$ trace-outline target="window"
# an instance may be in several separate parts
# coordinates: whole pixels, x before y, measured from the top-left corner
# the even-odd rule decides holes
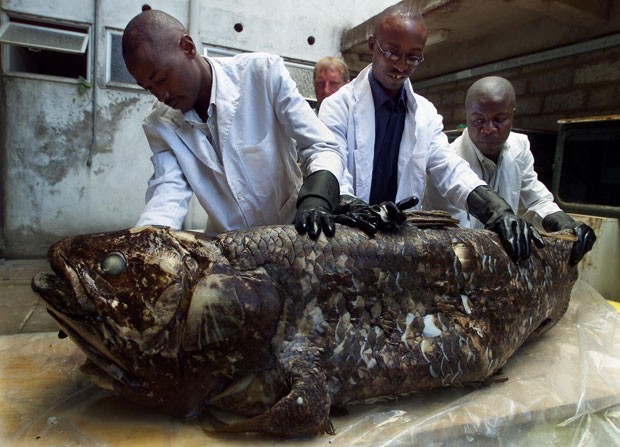
[[[82,27],[15,17],[9,17],[9,21],[0,26],[0,43],[4,44],[3,51],[5,55],[3,61],[4,73],[24,73],[71,78],[81,78],[88,79],[88,52],[89,30],[87,26]]]
[[[119,84],[131,84],[137,86],[136,82],[132,75],[127,70],[122,54],[122,31],[108,30],[106,35],[107,47],[106,83]]]
[[[296,83],[299,91],[307,100],[313,108],[316,104],[316,100],[311,98],[315,97],[313,81],[313,76],[314,64],[303,61],[299,61],[283,58],[286,67],[291,77]],[[224,57],[233,56],[240,53],[240,51],[226,48],[210,46],[204,43],[203,48],[203,55],[211,57]]]
[[[606,117],[577,119],[560,121],[553,182],[553,191],[559,204],[565,211],[597,216],[620,217],[620,116],[610,116]]]

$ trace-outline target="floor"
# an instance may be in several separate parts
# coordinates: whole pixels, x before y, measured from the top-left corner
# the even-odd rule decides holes
[[[31,289],[31,279],[37,272],[51,272],[48,262],[44,259],[12,260],[0,259],[0,335],[56,331],[57,327],[54,321],[48,314],[42,301]]]

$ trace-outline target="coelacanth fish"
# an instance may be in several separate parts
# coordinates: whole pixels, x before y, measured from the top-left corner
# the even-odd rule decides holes
[[[81,348],[88,358],[82,369],[92,381],[133,401],[182,417],[194,417],[210,406],[249,417],[221,428],[226,431],[261,432],[294,437],[335,432],[329,418],[330,407],[399,397],[444,386],[458,386],[485,380],[503,366],[527,339],[552,327],[565,313],[578,270],[568,265],[572,241],[546,236],[544,249],[533,248],[530,259],[515,264],[507,255],[495,234],[484,230],[474,231],[434,223],[430,213],[408,213],[408,221],[393,234],[378,234],[371,239],[361,231],[338,225],[336,237],[313,240],[297,234],[293,225],[269,226],[212,235],[151,227],[65,238],[49,249],[49,260],[55,274],[37,274],[31,283],[63,331]]]

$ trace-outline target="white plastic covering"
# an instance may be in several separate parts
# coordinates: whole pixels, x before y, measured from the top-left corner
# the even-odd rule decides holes
[[[259,436],[219,435],[204,432],[203,427],[212,427],[213,416],[205,416],[193,421],[181,421],[158,412],[137,406],[91,385],[77,369],[84,357],[69,340],[57,340],[56,334],[48,333],[0,337],[0,445],[13,446],[196,446],[223,447],[243,445],[262,446],[409,446],[413,445],[436,446],[605,446],[620,445],[620,316],[597,292],[584,282],[577,281],[568,312],[558,325],[539,339],[523,346],[504,368],[500,377],[509,380],[478,389],[442,389],[394,402],[350,407],[347,415],[332,415],[337,435],[293,440]],[[218,413],[217,418],[229,420],[229,416]]]

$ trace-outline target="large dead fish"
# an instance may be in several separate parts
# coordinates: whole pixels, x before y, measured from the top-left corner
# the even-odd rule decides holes
[[[295,436],[335,432],[329,420],[330,406],[392,398],[444,386],[456,386],[484,380],[495,373],[528,338],[553,326],[564,315],[578,270],[568,264],[572,241],[546,237],[546,248],[535,249],[527,261],[516,264],[510,260],[494,233],[456,228],[419,228],[414,221],[425,221],[424,214],[417,213],[394,234],[377,234],[373,239],[358,231],[340,225],[335,237],[315,240],[298,236],[293,226],[274,226],[210,235],[151,227],[68,238],[53,244],[48,255],[55,275],[37,274],[32,287],[46,302],[49,311],[88,358],[84,368],[94,382],[132,400],[183,417],[193,417],[209,406],[251,417],[225,427],[228,431],[253,431]]]

